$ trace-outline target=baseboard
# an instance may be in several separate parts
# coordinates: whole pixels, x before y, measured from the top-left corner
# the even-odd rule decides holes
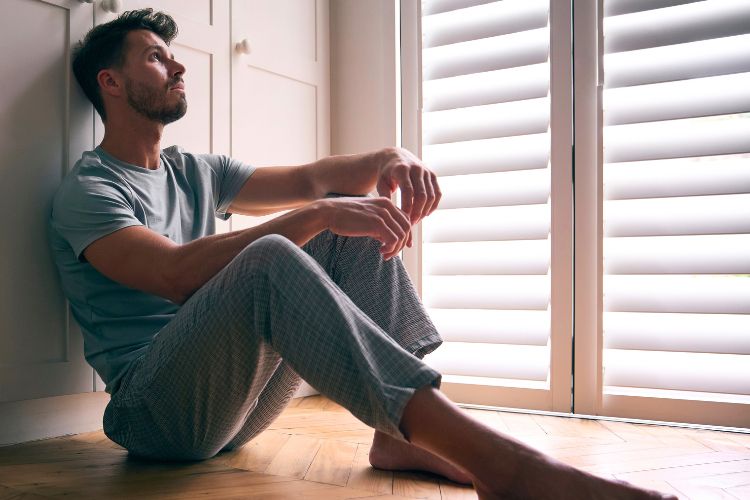
[[[109,394],[101,391],[54,397],[0,403],[0,446],[4,446],[37,440],[98,430],[102,428],[102,418],[104,410],[110,399]],[[295,394],[295,398],[319,394],[314,388],[303,382]]]
[[[109,394],[102,392],[91,392],[78,394],[20,401],[0,403],[0,446],[8,445],[48,438],[94,431],[102,428],[102,418],[104,410],[110,398]]]

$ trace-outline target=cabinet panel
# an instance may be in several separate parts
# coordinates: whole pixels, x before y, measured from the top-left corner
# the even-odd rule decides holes
[[[330,151],[330,115],[329,16],[329,2],[325,0],[309,1],[291,0],[275,2],[234,0],[232,4],[232,44],[246,39],[250,47],[250,54],[232,53],[232,155],[256,166],[264,166],[307,163],[328,155]],[[241,228],[253,224],[253,219],[242,220],[242,216],[232,216]]]
[[[4,160],[0,172],[0,195],[6,215],[1,221],[0,260],[0,402],[86,392],[93,389],[93,371],[84,360],[81,332],[68,312],[68,304],[61,291],[58,274],[51,256],[47,234],[47,224],[53,196],[62,179],[84,150],[91,149],[93,133],[93,109],[77,86],[69,64],[71,45],[92,27],[92,6],[75,1],[7,0],[2,7],[13,16],[0,16],[0,74],[13,76],[3,80],[3,91],[0,97],[0,155]],[[45,33],[44,43],[40,43],[39,33]],[[21,28],[34,25],[34,30]]]
[[[316,0],[244,0],[232,2],[232,16],[236,26],[241,26],[251,38],[253,52],[258,54],[271,53],[278,59],[317,61],[316,22],[320,22],[316,16]]]
[[[233,152],[237,157],[250,158],[259,165],[284,165],[299,164],[313,161],[318,157],[316,140],[317,132],[316,86],[252,67],[243,67],[238,78],[242,83],[242,87],[236,92],[233,105],[236,110],[247,110],[235,118],[233,131],[238,140],[234,143]]]
[[[209,25],[213,24],[212,6],[215,2],[212,0],[159,0],[158,2],[158,8],[171,13],[177,13],[186,19],[201,24]],[[135,7],[129,2],[126,7],[128,9],[141,8]],[[149,2],[149,6],[157,8],[155,5],[157,2]]]

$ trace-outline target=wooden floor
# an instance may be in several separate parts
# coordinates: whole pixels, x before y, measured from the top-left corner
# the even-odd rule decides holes
[[[369,466],[367,457],[373,433],[345,410],[321,396],[296,399],[269,430],[243,448],[219,455],[209,460],[190,464],[144,462],[129,458],[127,452],[107,439],[101,431],[0,448],[0,499],[35,499],[57,496],[112,499],[129,498],[222,498],[303,499],[396,498],[475,499],[474,491],[427,474],[377,471]],[[606,477],[622,479],[691,499],[750,499],[750,435],[512,413],[466,410],[491,426],[508,433],[570,464]]]

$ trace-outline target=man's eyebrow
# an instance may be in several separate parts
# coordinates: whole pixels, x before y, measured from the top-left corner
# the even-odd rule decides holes
[[[158,49],[162,51],[167,52],[166,47],[165,49],[162,45],[156,44],[151,44],[144,49],[142,53],[144,53],[152,49]],[[174,54],[170,54],[170,58],[174,60]]]

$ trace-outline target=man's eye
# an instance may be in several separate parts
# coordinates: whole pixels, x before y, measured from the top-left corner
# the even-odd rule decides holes
[[[160,57],[158,53],[153,53],[152,56],[152,58],[157,60],[161,58]]]

